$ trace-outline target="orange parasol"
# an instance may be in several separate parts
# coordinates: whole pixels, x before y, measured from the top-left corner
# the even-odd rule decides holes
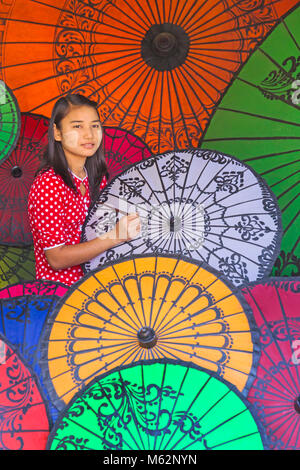
[[[3,39],[1,62],[3,76],[16,95],[22,112],[29,111],[49,116],[54,103],[61,95],[75,91],[80,92],[97,101],[104,125],[122,127],[143,139],[153,152],[159,153],[175,148],[196,147],[216,104],[230,83],[235,73],[253,49],[276,24],[279,18],[296,4],[296,0],[244,1],[225,1],[165,0],[158,2],[120,0],[89,2],[85,0],[11,0],[0,5],[0,14]]]

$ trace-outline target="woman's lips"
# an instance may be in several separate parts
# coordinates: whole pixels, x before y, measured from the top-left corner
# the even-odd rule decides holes
[[[95,144],[91,143],[84,143],[86,144],[82,144],[82,148],[83,147],[86,149],[90,149],[94,148]]]

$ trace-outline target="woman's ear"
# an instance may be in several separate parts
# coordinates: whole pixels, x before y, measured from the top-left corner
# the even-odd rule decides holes
[[[61,133],[59,129],[58,128],[54,122],[53,127],[54,139],[57,141],[61,141]]]

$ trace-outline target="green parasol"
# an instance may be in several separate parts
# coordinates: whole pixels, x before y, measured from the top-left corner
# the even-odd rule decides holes
[[[299,183],[300,161],[299,157],[300,95],[300,70],[299,66],[300,32],[300,6],[284,18],[254,52],[242,68],[225,95],[217,107],[205,134],[199,144],[201,148],[212,149],[231,154],[248,164],[263,177],[277,198],[281,212],[284,232],[281,247],[281,252],[275,263],[273,275],[300,275],[300,257],[299,234],[300,230],[299,211]]]
[[[3,246],[0,245],[0,289],[16,283],[35,280],[35,260],[34,251],[32,246],[20,248],[21,247]]]
[[[15,147],[17,143],[19,137],[21,120],[19,107],[15,97],[10,89],[6,85],[3,81],[0,80],[0,163],[6,159],[10,154]]]
[[[84,389],[76,395],[57,421],[48,441],[47,448],[51,450],[169,450],[249,450],[262,450],[267,447],[264,434],[254,416],[250,406],[234,386],[207,371],[189,363],[160,360],[143,362],[123,368],[116,369],[105,375],[99,376]]]

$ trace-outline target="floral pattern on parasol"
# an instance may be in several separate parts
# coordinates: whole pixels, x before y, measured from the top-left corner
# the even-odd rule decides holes
[[[45,450],[50,428],[47,405],[39,386],[38,380],[34,373],[24,360],[11,344],[4,336],[0,334],[0,449],[17,451],[22,450]]]
[[[270,440],[270,448],[274,450],[299,450],[300,446],[300,358],[300,277],[290,278],[281,277],[267,279],[260,283],[251,284],[243,289],[243,293],[252,310],[260,337],[261,353],[258,365],[256,378],[251,387],[247,398],[253,404]]]
[[[134,364],[118,369],[97,378],[88,386],[77,394],[61,416],[49,438],[47,448],[53,450],[153,450],[157,449],[166,450],[262,450],[268,445],[263,429],[258,423],[252,408],[235,388],[218,377],[189,363],[178,361],[161,361]]]

